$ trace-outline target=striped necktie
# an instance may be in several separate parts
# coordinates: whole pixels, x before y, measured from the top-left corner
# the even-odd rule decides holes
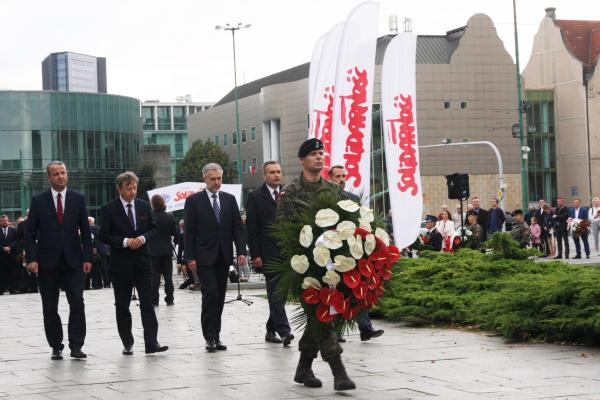
[[[219,205],[217,201],[217,196],[216,194],[212,194],[213,202],[212,207],[213,205],[213,210],[216,218],[219,224],[221,223],[221,213]]]

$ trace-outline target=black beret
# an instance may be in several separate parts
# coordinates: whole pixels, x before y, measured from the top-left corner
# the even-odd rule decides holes
[[[512,216],[519,215],[523,215],[523,211],[520,209],[516,209],[518,210],[514,210],[512,214]]]
[[[425,221],[437,222],[438,218],[432,215],[428,215],[425,217]]]
[[[303,158],[307,156],[311,151],[324,149],[324,145],[323,144],[320,140],[315,138],[311,138],[303,142],[298,151],[298,156],[299,158]]]

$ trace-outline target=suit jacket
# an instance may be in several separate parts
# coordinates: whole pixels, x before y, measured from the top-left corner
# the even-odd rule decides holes
[[[50,189],[32,197],[29,214],[25,228],[25,242],[27,262],[39,262],[39,268],[51,270],[56,268],[62,255],[70,268],[81,268],[84,262],[91,262],[91,238],[87,212],[84,196],[80,193],[67,188],[64,201],[63,223],[59,225],[56,209]]]
[[[15,261],[17,257],[18,249],[17,230],[14,228],[9,226],[6,237],[3,232],[5,228],[0,228],[0,262],[8,260]],[[10,253],[7,253],[2,250],[3,247],[10,247]]]
[[[580,207],[579,210],[579,212],[578,219],[585,220],[583,219],[588,219],[588,208],[584,207]],[[569,209],[568,218],[575,218],[575,213],[576,209],[575,208],[571,208]]]
[[[472,210],[477,213],[477,222],[486,232],[489,227],[489,215],[488,211],[480,207],[478,211]]]
[[[569,214],[569,209],[565,206],[561,207],[557,207],[555,211],[554,226],[556,230],[561,231],[567,231],[567,221]]]
[[[264,262],[275,259],[279,253],[277,241],[270,237],[270,226],[275,222],[277,203],[273,198],[269,189],[265,183],[262,186],[249,193],[246,205],[246,212],[247,218],[246,223],[246,227],[248,238],[248,245],[250,252],[252,258],[261,257]]]
[[[199,267],[215,265],[220,250],[228,263],[233,262],[233,243],[235,245],[238,255],[246,255],[246,247],[244,239],[244,231],[238,206],[234,196],[219,190],[219,195],[221,218],[221,223],[219,224],[214,213],[211,200],[210,201],[207,189],[189,196],[186,200],[184,209],[185,229],[184,235],[185,247],[185,257],[187,261],[196,261]]]
[[[99,238],[100,228],[98,225],[90,225],[90,229],[92,240],[92,250],[96,249],[96,253],[97,252],[95,256],[93,254],[93,259],[96,260],[100,259],[101,253],[100,254],[100,249],[102,245]]]
[[[128,261],[133,261],[139,257],[148,256],[147,249],[147,245],[152,239],[156,233],[156,226],[153,220],[150,205],[146,201],[136,198],[134,201],[135,209],[136,229],[134,230],[130,225],[128,217],[122,204],[119,196],[113,200],[102,206],[101,211],[100,240],[111,248],[111,267],[115,266],[120,267],[127,265]],[[146,244],[135,250],[128,247],[123,247],[123,242],[125,238],[135,238],[143,235]]]
[[[431,229],[433,230],[427,232],[426,236],[429,238],[431,247],[435,250],[437,251],[441,251],[443,243],[443,239],[441,234],[438,232],[436,228]]]
[[[172,255],[173,251],[172,236],[177,237],[177,225],[173,216],[165,211],[158,211],[153,214],[153,218],[157,228],[156,234],[148,244],[148,251],[150,256]]]

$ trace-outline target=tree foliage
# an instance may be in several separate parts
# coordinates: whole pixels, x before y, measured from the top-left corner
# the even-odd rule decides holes
[[[149,201],[148,197],[147,192],[155,188],[156,188],[156,182],[154,178],[155,171],[155,167],[151,165],[146,164],[141,167],[137,174],[139,180],[137,197],[147,201]]]
[[[202,167],[209,163],[218,163],[223,169],[223,183],[235,183],[237,179],[237,173],[228,155],[216,144],[210,141],[195,140],[192,144],[181,163],[176,172],[176,183],[191,181],[202,181]]]

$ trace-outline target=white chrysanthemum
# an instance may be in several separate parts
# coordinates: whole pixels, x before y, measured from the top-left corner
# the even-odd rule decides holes
[[[387,232],[384,230],[380,228],[376,228],[375,235],[378,238],[384,242],[386,246],[389,246],[390,244],[390,238]]]
[[[333,210],[328,208],[326,209],[322,209],[317,212],[315,217],[315,221],[316,225],[322,228],[329,227],[336,224],[339,220],[339,215]]]
[[[360,212],[361,218],[369,222],[369,223],[374,221],[374,215],[373,210],[368,207],[369,206],[361,206],[360,208]]]
[[[339,255],[335,257],[334,262],[334,269],[340,272],[346,272],[351,270],[355,268],[356,266],[356,262],[353,257],[348,257],[341,255]]]
[[[340,278],[339,274],[334,271],[327,271],[324,277],[323,278],[323,282],[324,282],[330,285],[335,286],[341,281],[341,276]]]
[[[341,248],[343,244],[342,240],[338,232],[334,230],[329,230],[323,233],[323,245],[329,249],[334,250]]]
[[[309,263],[308,259],[306,255],[294,255],[291,259],[290,263],[292,267],[297,273],[302,274],[303,274],[307,271],[309,267]]]
[[[322,286],[318,280],[312,277],[305,277],[302,284],[302,289],[307,289],[311,288],[314,289],[319,290],[323,287]]]
[[[306,248],[310,247],[312,243],[313,239],[313,235],[312,226],[308,225],[304,225],[300,233],[299,237],[299,241],[302,246]]]
[[[330,260],[330,250],[326,247],[322,245],[317,245],[313,250],[313,254],[314,260],[316,264],[322,267],[325,267],[326,265]]]
[[[360,205],[358,204],[354,201],[348,199],[346,200],[342,200],[337,203],[338,206],[342,209],[348,212],[352,212],[352,213],[357,211],[360,209]]]
[[[365,239],[364,246],[364,251],[365,251],[367,255],[369,255],[374,251],[376,247],[376,243],[375,236],[372,234],[368,234]]]
[[[362,240],[361,236],[355,236],[357,237],[352,237],[352,239],[348,238],[348,243],[351,255],[356,259],[361,259],[364,253],[363,249]]]
[[[361,217],[358,220],[360,228],[361,228],[369,232],[372,232],[372,228],[369,221]]]
[[[355,223],[351,221],[342,221],[337,225],[336,229],[339,233],[342,240],[347,240],[349,237],[354,235],[356,227]]]

